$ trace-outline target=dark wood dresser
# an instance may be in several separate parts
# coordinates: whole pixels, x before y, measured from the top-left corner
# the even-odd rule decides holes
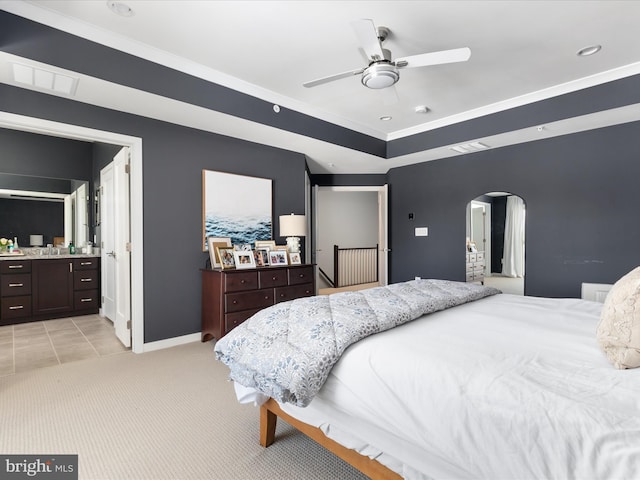
[[[260,310],[277,303],[315,294],[314,265],[290,265],[279,267],[269,267],[253,269],[202,270],[202,342],[213,339],[218,339]]]

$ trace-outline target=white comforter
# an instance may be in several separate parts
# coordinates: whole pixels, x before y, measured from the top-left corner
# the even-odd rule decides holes
[[[332,371],[324,387],[307,408],[281,405],[289,414],[323,429],[328,436],[379,460],[407,478],[519,480],[530,479],[640,479],[640,370],[615,370],[597,347],[595,335],[601,304],[574,299],[544,299],[501,294],[426,316],[413,322],[367,338],[349,347]]]

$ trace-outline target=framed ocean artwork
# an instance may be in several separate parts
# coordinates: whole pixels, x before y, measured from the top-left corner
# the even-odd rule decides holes
[[[202,226],[203,230],[202,245],[203,251],[208,251],[207,237],[230,237],[232,245],[253,244],[257,241],[272,240],[272,179],[267,179],[207,170],[202,170],[203,214]]]

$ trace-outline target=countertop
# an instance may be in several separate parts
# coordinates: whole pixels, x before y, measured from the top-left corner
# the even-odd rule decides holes
[[[49,254],[40,254],[26,253],[24,254],[0,254],[0,261],[9,260],[37,260],[60,259],[87,258],[93,258],[100,257],[100,254],[81,254],[83,253],[71,254],[66,253],[47,255]]]

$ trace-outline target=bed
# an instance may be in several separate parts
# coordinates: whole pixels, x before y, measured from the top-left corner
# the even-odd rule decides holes
[[[266,446],[273,442],[276,417],[281,417],[373,478],[442,479],[640,479],[640,369],[615,369],[595,339],[603,304],[577,299],[551,299],[510,295],[484,290],[480,297],[423,314],[348,344],[308,404],[259,388],[244,379],[234,378],[239,401],[261,403],[261,443]],[[224,360],[230,344],[245,337],[241,329],[234,338],[223,337],[215,347],[218,358]]]

